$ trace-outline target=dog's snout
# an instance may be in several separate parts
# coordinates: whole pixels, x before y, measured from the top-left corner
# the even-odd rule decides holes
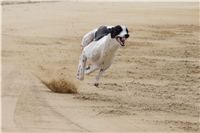
[[[127,34],[126,33],[125,38],[128,38],[129,36],[129,34]]]

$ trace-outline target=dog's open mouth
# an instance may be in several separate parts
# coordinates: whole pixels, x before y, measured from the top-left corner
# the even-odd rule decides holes
[[[120,44],[121,46],[125,46],[125,42],[126,38],[124,37],[116,37],[116,39]]]

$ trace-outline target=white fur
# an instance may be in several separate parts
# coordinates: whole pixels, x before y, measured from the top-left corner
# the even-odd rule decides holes
[[[127,32],[126,31],[126,27],[125,26],[121,26],[122,28],[122,32],[117,36],[123,37]]]
[[[109,34],[105,36],[99,40],[98,41],[94,41],[94,35],[97,30],[96,28],[88,33],[83,37],[82,42],[83,49],[82,53],[80,57],[78,68],[77,77],[79,80],[83,80],[84,78],[84,74],[89,74],[94,71],[99,69],[100,70],[98,75],[96,76],[96,80],[95,85],[98,86],[98,81],[102,75],[104,71],[110,67],[112,63],[114,56],[117,50],[120,46],[119,42],[114,38],[111,38],[111,34]],[[126,34],[127,34],[125,26],[122,26],[122,31],[119,35],[119,36],[123,36]],[[85,70],[86,62],[89,60],[92,64],[88,70]]]

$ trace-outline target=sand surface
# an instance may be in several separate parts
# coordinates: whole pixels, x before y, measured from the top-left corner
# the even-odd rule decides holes
[[[113,3],[61,2],[3,5],[2,10],[2,100],[2,130],[5,132],[31,132],[35,131],[44,132],[69,132],[73,131],[124,132],[199,132],[199,109],[200,95],[199,90],[200,68],[199,39],[200,28],[198,18],[199,12],[197,3]],[[87,32],[101,25],[115,25],[121,24],[128,26],[130,33],[130,37],[127,42],[125,47],[118,50],[113,65],[107,71],[101,80],[99,88],[94,87],[93,84],[96,73],[86,76],[83,82],[76,80],[76,71],[81,49],[80,44],[82,36]],[[78,94],[65,94],[53,93],[42,84],[41,79],[55,79],[61,77],[66,78],[74,81],[78,88]]]

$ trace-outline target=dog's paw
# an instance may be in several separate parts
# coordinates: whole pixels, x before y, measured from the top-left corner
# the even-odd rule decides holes
[[[84,78],[82,77],[77,77],[78,80],[84,80]]]
[[[99,83],[94,83],[94,86],[99,87]]]
[[[89,70],[90,69],[90,65],[89,65],[85,67],[85,70]]]
[[[90,73],[90,71],[89,70],[85,70],[84,73],[85,75],[89,75]]]
[[[87,66],[84,71],[84,74],[89,75],[90,73],[90,66]]]
[[[84,80],[84,77],[79,75],[78,73],[77,75],[77,79],[80,80]]]

